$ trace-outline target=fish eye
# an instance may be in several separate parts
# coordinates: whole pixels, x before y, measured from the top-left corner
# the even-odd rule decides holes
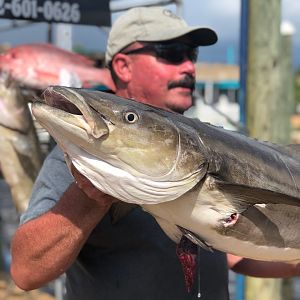
[[[131,123],[131,124],[136,122],[139,118],[137,114],[134,112],[126,112],[124,116],[125,120],[129,123]]]

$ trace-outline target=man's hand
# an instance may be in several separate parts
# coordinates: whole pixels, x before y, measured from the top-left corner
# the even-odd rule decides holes
[[[79,173],[77,169],[72,165],[71,168],[72,175],[73,175],[77,186],[86,194],[89,198],[102,203],[103,206],[110,206],[115,202],[119,201],[119,200],[98,190],[89,180],[80,173]]]

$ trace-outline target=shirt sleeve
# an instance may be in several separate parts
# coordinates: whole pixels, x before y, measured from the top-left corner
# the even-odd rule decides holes
[[[66,190],[69,186],[74,180],[68,168],[64,159],[64,155],[57,145],[50,153],[45,160],[37,178],[34,184],[31,199],[30,199],[28,208],[21,216],[20,221],[20,225],[43,214],[50,210],[58,201],[62,196]]]

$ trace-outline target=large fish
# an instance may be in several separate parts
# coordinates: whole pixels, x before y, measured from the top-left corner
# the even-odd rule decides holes
[[[63,82],[72,81],[72,87],[76,82],[77,86],[88,86],[97,84],[101,84],[111,89],[115,88],[108,69],[102,68],[96,68],[93,61],[85,56],[62,49],[50,44],[24,44],[10,49],[4,53],[0,55],[0,73],[7,73],[16,81],[21,85],[27,88],[44,89],[50,85],[61,85]]]
[[[294,262],[300,259],[300,148],[296,145],[285,147],[257,140],[192,119],[107,93],[61,87],[49,87],[43,94],[43,99],[33,105],[33,112],[38,121],[45,127],[56,140],[75,167],[99,189],[123,201],[138,204],[155,217],[165,232],[177,243],[183,235],[187,237],[197,244],[209,250],[213,248],[250,258],[271,261],[283,261]]]
[[[28,105],[23,96],[17,84],[3,73],[0,77],[0,167],[3,176],[6,182],[10,187],[13,201],[18,212],[22,214],[26,209],[31,195],[33,183],[39,171],[42,164],[42,156],[31,114]]]

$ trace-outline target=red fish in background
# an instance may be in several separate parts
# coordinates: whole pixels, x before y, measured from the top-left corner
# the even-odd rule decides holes
[[[93,61],[85,56],[68,51],[49,44],[25,44],[12,48],[0,56],[0,72],[4,72],[9,74],[11,78],[18,82],[22,86],[29,88],[40,89],[44,89],[50,85],[69,85],[77,87],[89,87],[95,85],[103,85],[112,90],[115,89],[109,70],[104,68],[96,68]]]

